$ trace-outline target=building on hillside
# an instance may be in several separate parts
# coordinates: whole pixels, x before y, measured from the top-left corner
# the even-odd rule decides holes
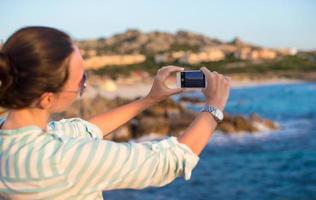
[[[225,59],[225,54],[221,51],[217,49],[206,49],[199,52],[195,53],[189,51],[183,52],[185,51],[170,52],[156,55],[154,58],[156,63],[172,63],[177,61],[182,63],[191,64],[197,64],[203,62],[212,62],[219,61]]]
[[[158,54],[154,56],[155,63],[172,63],[179,60],[185,53],[184,51],[176,51],[174,52],[169,52]]]
[[[144,55],[140,54],[131,54],[129,55],[112,55],[96,56],[89,58],[85,59],[84,61],[84,65],[86,69],[97,69],[104,66],[117,65],[117,66],[122,65],[128,65],[142,63],[146,60],[146,57]]]
[[[220,61],[225,59],[225,55],[223,51],[215,49],[212,50],[204,51],[203,51],[196,53],[187,52],[187,53],[182,56],[179,60],[179,62],[189,64],[197,64],[203,62],[215,62]]]
[[[297,54],[298,52],[299,51],[295,48],[281,48],[283,49],[279,48],[281,49],[276,49],[277,53],[281,56],[293,56]]]
[[[252,61],[258,60],[262,60],[275,59],[277,56],[277,52],[269,49],[253,49],[249,47],[245,47],[240,49],[234,54],[236,58],[243,60],[254,60]]]

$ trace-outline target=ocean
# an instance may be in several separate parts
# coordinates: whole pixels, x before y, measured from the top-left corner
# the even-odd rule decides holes
[[[272,85],[238,88],[232,90],[225,111],[234,115],[240,114],[245,115],[256,113],[265,118],[271,119],[280,125],[280,130],[269,132],[262,132],[255,134],[246,133],[231,135],[224,135],[218,132],[214,134],[200,156],[200,161],[193,171],[191,180],[187,181],[180,178],[161,188],[149,188],[142,190],[117,190],[104,192],[104,198],[108,200],[124,199],[133,200],[163,200],[167,199],[174,200],[202,200],[206,199],[221,200],[233,199],[238,200],[308,200],[316,199],[316,83],[300,83],[296,84]],[[200,93],[193,93],[195,97],[203,98]],[[195,106],[190,106],[189,109],[200,110]]]

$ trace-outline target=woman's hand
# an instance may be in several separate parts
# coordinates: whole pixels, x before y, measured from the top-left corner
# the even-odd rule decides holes
[[[177,94],[183,92],[183,90],[182,88],[178,88],[172,89],[167,87],[165,83],[165,81],[172,72],[179,72],[184,70],[184,68],[175,66],[166,66],[159,69],[154,79],[154,81],[151,89],[147,96],[144,98],[150,99],[151,101],[156,103],[166,99],[168,97],[172,95]]]
[[[207,82],[207,87],[203,89],[202,90],[206,98],[206,103],[208,104],[216,107],[223,111],[229,96],[230,88],[230,84],[231,78],[218,73],[214,71],[215,72],[210,72],[206,67],[202,67],[201,70],[204,74],[206,78]]]
[[[199,155],[208,143],[210,138],[214,131],[217,125],[217,123],[214,118],[208,113],[204,112],[200,112],[195,119],[184,132],[181,136],[178,137],[178,141],[186,145],[197,155]],[[202,89],[202,91],[206,98],[206,103],[210,105],[214,106],[223,111],[229,95],[230,85],[230,78],[217,73],[218,72],[211,72],[206,68],[202,66],[201,70],[204,74],[207,81],[207,87]]]

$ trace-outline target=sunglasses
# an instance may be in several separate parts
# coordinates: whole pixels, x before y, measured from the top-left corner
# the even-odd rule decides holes
[[[79,84],[79,90],[63,90],[59,92],[66,92],[79,93],[80,97],[82,96],[87,86],[87,82],[86,84],[87,78],[87,74],[85,71],[84,73],[81,80]]]

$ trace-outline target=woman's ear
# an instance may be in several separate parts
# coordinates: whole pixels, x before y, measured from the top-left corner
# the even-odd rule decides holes
[[[42,94],[37,103],[37,105],[40,109],[51,110],[52,108],[55,104],[57,99],[56,100],[56,95],[54,93],[50,92],[46,92]]]

